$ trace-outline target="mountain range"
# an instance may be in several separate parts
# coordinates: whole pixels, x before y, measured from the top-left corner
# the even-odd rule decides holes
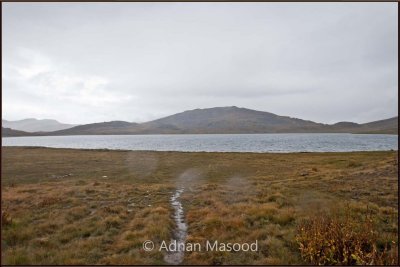
[[[198,109],[186,111],[152,121],[143,123],[137,123],[122,121],[116,121],[78,125],[59,124],[68,128],[46,131],[39,127],[37,132],[31,132],[21,133],[21,128],[13,128],[8,121],[5,126],[3,119],[3,126],[11,129],[2,129],[2,136],[42,135],[96,135],[119,134],[222,134],[245,133],[375,133],[398,134],[398,117],[361,124],[350,122],[341,122],[334,124],[324,124],[306,120],[284,116],[280,116],[272,113],[231,106],[233,107],[219,107],[203,109]],[[19,130],[19,132],[13,132],[13,130]]]

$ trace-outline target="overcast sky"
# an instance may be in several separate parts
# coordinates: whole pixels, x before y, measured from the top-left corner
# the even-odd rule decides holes
[[[2,81],[2,105],[3,119],[48,118],[67,123],[86,123],[117,120],[143,122],[191,109],[221,106],[237,106],[326,123],[345,121],[365,122],[397,116],[398,110],[398,50],[397,3],[101,3],[3,3],[2,24],[3,74]]]

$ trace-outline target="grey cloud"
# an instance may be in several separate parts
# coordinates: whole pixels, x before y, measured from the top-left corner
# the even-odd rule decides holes
[[[3,11],[3,84],[3,118],[18,119],[29,117],[53,118],[69,123],[85,123],[110,120],[146,121],[188,109],[235,105],[328,123],[346,120],[363,122],[386,118],[397,115],[398,61],[397,5],[392,3],[95,3],[4,3]]]

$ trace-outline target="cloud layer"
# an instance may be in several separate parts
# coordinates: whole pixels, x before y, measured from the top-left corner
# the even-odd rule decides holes
[[[328,123],[346,120],[364,122],[395,116],[398,112],[398,50],[397,3],[124,3],[4,3],[3,11],[3,119],[19,119],[31,117],[56,119],[68,123],[85,123],[114,120],[142,122],[189,109],[234,105]]]

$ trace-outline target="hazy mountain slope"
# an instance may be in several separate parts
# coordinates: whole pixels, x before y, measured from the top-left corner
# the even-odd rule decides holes
[[[362,124],[361,125],[360,129],[353,132],[370,133],[387,133],[398,134],[398,117],[394,117],[388,119],[376,121],[368,123]]]
[[[145,131],[149,132],[162,125],[174,128],[181,133],[258,133],[289,132],[306,132],[312,130],[323,130],[323,124],[277,115],[272,113],[252,110],[244,108],[232,107],[216,107],[218,108],[198,109],[187,111],[156,120],[146,123],[141,124],[141,128]]]
[[[361,124],[350,122],[341,122],[331,125],[332,132],[337,132],[360,133],[377,133],[394,134],[398,134],[398,117],[395,117],[387,119]]]
[[[8,128],[6,128],[2,127],[2,137],[9,137],[26,136],[34,136],[38,134],[25,132],[23,131],[15,130]]]
[[[48,134],[57,135],[85,135],[108,134],[129,134],[134,133],[138,125],[137,123],[131,123],[123,121],[113,121],[109,122],[106,122],[89,124],[76,126],[75,127],[50,133]]]
[[[48,132],[66,129],[76,126],[77,125],[67,124],[61,123],[55,120],[47,119],[37,120],[39,119],[29,118],[31,119],[26,119],[14,121],[2,120],[2,126],[6,128],[10,128],[16,130],[28,132]]]

